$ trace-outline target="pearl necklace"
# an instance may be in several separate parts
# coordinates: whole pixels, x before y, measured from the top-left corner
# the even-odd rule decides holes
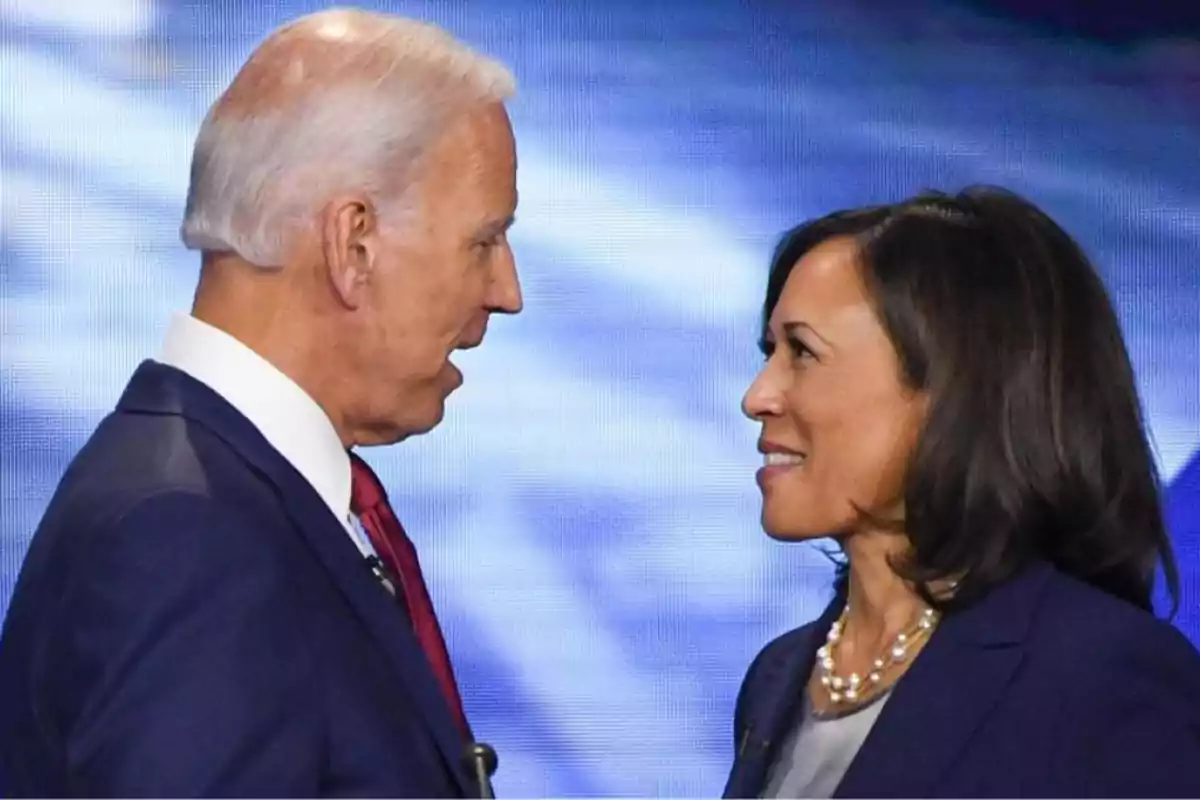
[[[881,683],[884,674],[894,666],[903,662],[913,644],[932,631],[941,617],[934,609],[928,608],[923,611],[913,629],[898,634],[884,657],[875,658],[865,680],[859,673],[852,673],[844,678],[836,674],[835,651],[843,632],[849,608],[848,603],[839,618],[833,623],[826,637],[826,644],[817,650],[817,667],[819,671],[821,685],[827,692],[829,701],[835,705],[845,702],[854,703]]]

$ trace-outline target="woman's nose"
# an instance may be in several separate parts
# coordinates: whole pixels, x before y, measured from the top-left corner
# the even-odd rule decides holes
[[[769,365],[763,368],[745,393],[741,405],[743,413],[752,420],[761,420],[765,417],[779,414],[781,410],[781,394],[773,384]]]

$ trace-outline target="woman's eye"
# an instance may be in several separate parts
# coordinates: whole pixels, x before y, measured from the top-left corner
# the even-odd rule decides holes
[[[788,344],[794,357],[801,360],[810,359],[815,359],[816,355],[810,348],[797,338],[789,337]]]

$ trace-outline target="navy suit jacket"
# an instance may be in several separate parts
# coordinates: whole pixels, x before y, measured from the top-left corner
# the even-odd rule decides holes
[[[0,796],[341,796],[478,797],[478,789],[462,761],[465,745],[402,608],[375,579],[345,530],[312,488],[239,412],[204,385],[172,368],[148,361],[137,370],[119,403],[70,465],[30,545],[0,638]]]
[[[836,797],[1200,797],[1200,655],[1178,631],[1149,614],[1039,562],[965,611],[946,617],[893,692],[836,791]],[[753,661],[739,695],[734,717],[738,753],[725,790],[725,797],[755,797],[762,792],[781,743],[796,723],[816,652],[843,604],[836,599],[816,622],[775,639]]]

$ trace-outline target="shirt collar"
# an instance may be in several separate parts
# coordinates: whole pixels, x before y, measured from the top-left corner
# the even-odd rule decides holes
[[[272,446],[306,479],[340,522],[349,517],[351,470],[347,451],[326,413],[299,385],[240,341],[217,328],[186,314],[173,317],[158,361],[182,371],[210,387],[249,420]]]

